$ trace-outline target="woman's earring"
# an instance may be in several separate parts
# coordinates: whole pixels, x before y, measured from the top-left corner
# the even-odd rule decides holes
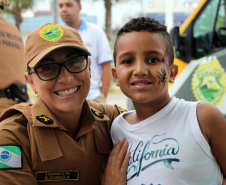
[[[38,95],[38,94],[35,90],[34,94],[35,92],[35,97],[39,96]]]

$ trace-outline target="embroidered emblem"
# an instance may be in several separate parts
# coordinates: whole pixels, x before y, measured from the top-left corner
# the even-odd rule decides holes
[[[48,124],[53,123],[53,120],[49,118],[44,115],[39,115],[41,116],[36,116],[36,119],[45,124]]]
[[[91,110],[95,116],[96,116],[100,118],[104,118],[104,114],[96,111],[92,109]]]
[[[58,171],[42,172],[37,172],[35,178],[37,182],[41,182],[54,181],[59,181],[72,180],[77,181],[79,178],[79,174],[78,170],[71,170],[67,171]]]
[[[120,114],[124,112],[127,112],[127,110],[119,106],[118,107],[115,103],[115,106],[117,109],[119,113]]]
[[[39,35],[44,39],[48,41],[54,42],[58,40],[62,37],[64,32],[62,28],[58,25],[52,23],[48,23],[48,24],[43,25],[40,30]]]
[[[22,167],[22,155],[21,148],[19,146],[7,145],[3,145],[5,146],[0,146],[0,170],[3,169],[21,169]]]
[[[201,64],[196,70],[193,76],[192,81],[192,87],[193,93],[195,97],[198,101],[209,102],[210,102],[217,106],[222,100],[224,97],[226,93],[226,74],[218,59],[215,57],[213,58],[211,57],[208,62]]]

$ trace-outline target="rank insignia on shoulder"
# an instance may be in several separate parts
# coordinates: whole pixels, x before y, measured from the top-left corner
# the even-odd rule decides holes
[[[104,114],[96,111],[93,109],[91,109],[92,113],[96,116],[100,118],[104,118]]]
[[[117,109],[119,113],[120,114],[124,112],[127,112],[127,110],[115,104],[115,106]]]
[[[41,116],[36,116],[36,119],[43,123],[47,125],[48,124],[53,123],[53,120],[44,115],[39,115]]]

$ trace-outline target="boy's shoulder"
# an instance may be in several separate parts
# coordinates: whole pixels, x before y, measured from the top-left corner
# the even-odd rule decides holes
[[[217,134],[218,131],[221,132],[221,130],[225,130],[226,128],[226,120],[223,115],[218,108],[210,103],[202,102],[197,105],[197,117],[199,124],[201,130],[203,134],[207,141],[209,141],[213,135]]]
[[[226,120],[221,112],[217,107],[210,103],[204,102],[202,102],[197,105],[197,116],[200,122],[201,121],[206,121],[208,123],[214,121],[212,122],[216,122],[219,118],[219,122],[221,120],[225,122]]]

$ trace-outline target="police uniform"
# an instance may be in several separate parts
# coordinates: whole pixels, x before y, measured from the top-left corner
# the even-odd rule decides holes
[[[7,89],[11,84],[16,83],[25,84],[24,73],[24,46],[20,33],[16,27],[16,26],[9,22],[0,18],[0,66],[1,64],[0,71],[0,113],[7,108],[17,103],[18,99],[15,99],[14,95],[11,95],[11,92],[6,91],[3,90]]]
[[[4,112],[1,118],[0,133],[0,178],[1,184],[12,184],[19,185],[34,184],[52,185],[63,184],[96,185],[100,184],[100,179],[107,162],[108,156],[112,149],[112,142],[110,136],[110,129],[112,121],[119,115],[120,109],[115,106],[104,104],[99,104],[92,101],[84,101],[79,131],[74,139],[70,134],[56,119],[42,100],[38,97],[36,101],[33,105],[26,103],[15,105]]]

